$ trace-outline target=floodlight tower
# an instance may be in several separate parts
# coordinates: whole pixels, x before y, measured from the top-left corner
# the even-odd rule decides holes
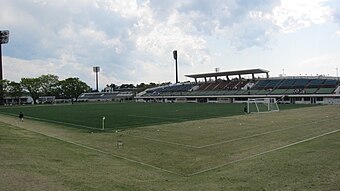
[[[100,67],[98,66],[94,66],[93,68],[93,72],[97,73],[96,74],[96,90],[98,93],[98,74],[100,71]]]
[[[3,79],[2,61],[2,44],[7,44],[9,41],[9,31],[7,30],[0,30],[0,81],[4,80]],[[4,99],[3,99],[4,94],[3,89],[3,85],[4,84],[0,83],[0,105],[3,105],[4,103]]]
[[[175,67],[176,73],[176,83],[179,83],[178,78],[178,71],[177,56],[177,50],[174,50],[173,52],[173,56],[175,60],[175,65],[176,69]]]

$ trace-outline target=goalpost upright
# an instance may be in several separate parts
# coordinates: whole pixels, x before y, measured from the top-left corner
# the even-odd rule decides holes
[[[277,103],[276,98],[248,98],[247,105],[247,111],[248,113],[255,112],[259,113],[268,112],[274,112],[279,111],[279,108]],[[253,111],[254,110],[256,111]]]

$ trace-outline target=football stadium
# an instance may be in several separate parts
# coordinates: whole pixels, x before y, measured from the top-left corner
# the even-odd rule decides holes
[[[231,0],[227,1],[215,0],[160,1],[150,0],[24,0],[0,0],[0,191],[278,191],[340,191],[340,80],[339,76],[340,58],[340,0]]]
[[[0,127],[1,175],[0,184],[2,190],[278,190],[339,190],[340,164],[340,134],[339,80],[335,77],[316,76],[312,77],[269,77],[269,71],[260,69],[186,75],[194,81],[150,88],[136,94],[131,101],[117,101],[128,93],[84,93],[79,96],[80,102],[60,104],[16,105],[0,107]],[[20,112],[25,116],[22,122],[17,118]]]

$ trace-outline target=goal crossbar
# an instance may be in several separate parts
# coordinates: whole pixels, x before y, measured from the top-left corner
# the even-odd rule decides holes
[[[275,98],[249,98],[247,102],[247,112],[250,113],[256,112],[257,113],[274,112],[280,111],[279,110],[279,108],[277,102]]]

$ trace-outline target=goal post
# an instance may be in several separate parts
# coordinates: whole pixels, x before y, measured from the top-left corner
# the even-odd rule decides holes
[[[249,98],[247,101],[247,112],[250,113],[260,113],[271,112],[275,112],[279,111],[279,108],[277,102],[275,98]]]

